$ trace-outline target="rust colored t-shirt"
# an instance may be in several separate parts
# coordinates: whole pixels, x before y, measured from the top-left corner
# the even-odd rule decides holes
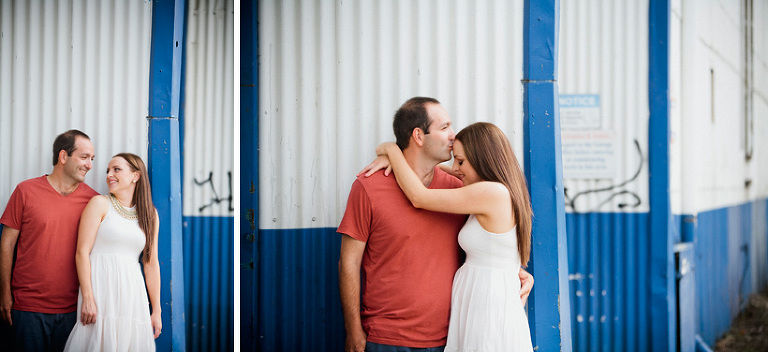
[[[41,176],[21,182],[12,194],[0,221],[3,225],[20,231],[17,243],[17,256],[12,275],[11,287],[14,298],[13,309],[24,311],[53,314],[66,313],[76,311],[79,284],[76,271],[75,256],[79,223],[81,214],[90,199],[98,193],[84,183],[79,184],[76,191],[64,197],[52,187],[45,176]]]
[[[385,178],[382,172],[378,172],[368,178],[360,177],[353,183],[345,213],[337,232],[367,243],[362,261],[362,310],[361,315],[363,327],[368,336],[368,341],[381,344],[425,348],[445,345],[449,321],[452,280],[460,264],[460,249],[456,236],[466,220],[466,215],[448,214],[414,208],[397,184],[394,174]],[[437,168],[429,189],[459,188],[461,181]]]

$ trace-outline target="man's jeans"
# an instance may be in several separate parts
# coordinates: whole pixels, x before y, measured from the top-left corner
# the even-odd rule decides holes
[[[378,344],[370,342],[367,342],[365,351],[368,352],[443,352],[445,347],[445,346],[436,347],[428,348],[415,348],[398,346],[394,346]]]
[[[63,351],[65,345],[69,335],[77,321],[77,312],[57,314],[51,314],[31,312],[12,310],[12,323],[14,351],[27,351],[31,352],[40,351]]]

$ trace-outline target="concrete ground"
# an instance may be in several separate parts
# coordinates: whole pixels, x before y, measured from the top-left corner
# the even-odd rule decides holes
[[[735,318],[730,329],[715,345],[715,351],[757,351],[764,352],[768,351],[768,290],[751,296],[746,308]]]

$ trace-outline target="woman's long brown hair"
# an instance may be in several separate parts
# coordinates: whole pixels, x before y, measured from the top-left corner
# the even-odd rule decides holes
[[[154,228],[156,211],[152,199],[150,185],[146,168],[144,163],[141,158],[137,155],[129,153],[120,153],[113,156],[123,158],[134,171],[140,171],[140,177],[136,184],[132,199],[132,203],[135,205],[140,229],[144,232],[146,239],[142,257],[142,260],[145,264],[149,262],[154,242]]]
[[[467,160],[475,170],[480,178],[486,181],[499,182],[505,185],[510,192],[513,216],[517,227],[518,250],[522,265],[526,268],[530,257],[531,242],[532,210],[525,177],[509,142],[503,132],[495,125],[483,122],[479,122],[470,125],[463,129],[456,135],[455,139],[461,142],[464,148]]]

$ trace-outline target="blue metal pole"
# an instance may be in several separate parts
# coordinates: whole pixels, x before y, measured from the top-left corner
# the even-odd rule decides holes
[[[557,76],[557,65],[559,18],[559,0],[539,1],[526,0],[524,15],[524,59],[523,63],[524,105],[524,125],[525,171],[529,186],[534,216],[532,234],[531,272],[535,279],[535,286],[529,298],[529,320],[534,348],[539,351],[572,351],[567,249],[563,187]]]
[[[650,0],[649,11],[649,105],[650,110],[649,129],[649,173],[650,229],[650,314],[649,320],[652,340],[652,351],[676,351],[677,342],[675,267],[673,247],[671,205],[670,201],[669,146],[670,127],[669,118],[669,58],[670,14],[671,8],[669,0]]]
[[[240,287],[241,309],[240,325],[241,331],[241,349],[248,351],[256,350],[258,313],[257,299],[258,289],[258,258],[257,253],[259,213],[258,202],[259,194],[258,175],[259,165],[258,142],[258,46],[257,15],[258,10],[256,1],[244,0],[241,4],[241,55],[240,64],[241,68],[240,145],[241,184],[240,191],[240,241],[241,261],[240,266],[241,276]]]
[[[158,242],[161,273],[161,293],[163,332],[156,342],[159,351],[186,351],[186,330],[184,316],[185,303],[184,288],[182,229],[181,178],[181,155],[179,133],[179,117],[181,94],[182,59],[185,0],[154,0],[152,10],[152,29],[150,61],[149,112],[148,120],[149,128],[148,166],[153,194],[153,200],[160,217],[160,229]]]

